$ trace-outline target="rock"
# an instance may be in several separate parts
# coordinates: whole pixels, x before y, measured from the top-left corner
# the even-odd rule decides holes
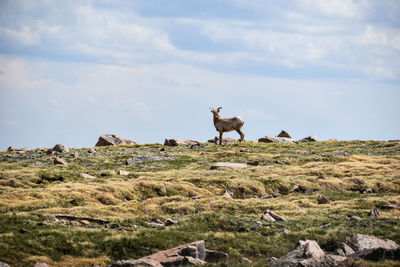
[[[36,262],[34,266],[35,267],[49,267],[49,265],[47,263],[43,262]]]
[[[118,170],[118,175],[125,176],[129,175],[129,172],[127,171],[122,170]]]
[[[76,150],[73,155],[74,160],[75,159],[79,157],[79,154]]]
[[[350,216],[352,217],[348,217],[347,220],[359,221],[362,219],[360,217],[356,216]]]
[[[169,218],[165,221],[164,225],[166,226],[170,226],[178,223],[178,220],[176,219]]]
[[[227,189],[226,189],[224,193],[223,197],[229,198],[233,198],[233,192],[232,192]]]
[[[65,152],[69,152],[70,151],[68,147],[64,145],[60,144],[56,144],[52,149],[54,151],[61,153]]]
[[[12,148],[11,146],[9,147],[8,147],[7,151],[10,152],[15,152],[20,151],[21,153],[21,151],[25,152],[29,151],[29,149],[25,147],[23,148]]]
[[[317,200],[318,204],[326,204],[330,203],[330,201],[326,199],[323,195],[318,195]]]
[[[376,209],[371,210],[368,214],[368,216],[373,217],[379,217],[380,215],[379,210],[375,208]]]
[[[239,139],[227,137],[223,137],[222,139],[222,143],[223,145],[232,144],[239,142]],[[213,139],[208,140],[209,143],[219,144],[219,136],[218,138],[217,136]]]
[[[54,160],[54,164],[68,165],[67,161],[61,158],[57,157],[55,157]]]
[[[341,248],[344,253],[344,255],[349,255],[355,253],[355,251],[348,245],[346,243],[342,243],[341,246]]]
[[[90,148],[87,152],[91,154],[93,154],[97,153],[97,152],[94,148]]]
[[[373,193],[373,190],[370,188],[368,188],[364,190],[361,192],[364,194],[370,193]]]
[[[400,261],[400,250],[399,248],[395,249],[388,249],[380,247],[381,248],[376,248],[364,250],[355,253],[348,256],[350,258],[355,260],[361,258],[367,261],[373,261],[373,262],[389,260],[394,261]]]
[[[159,161],[168,160],[172,160],[176,159],[172,157],[156,156],[136,156],[138,157],[131,158],[126,161],[125,164],[129,165],[139,163],[148,162]]]
[[[288,138],[292,139],[292,138],[286,131],[282,130],[279,135],[276,136],[279,137]]]
[[[282,137],[278,137],[266,136],[262,138],[260,138],[259,137],[258,142],[271,143],[294,143],[294,140],[290,138]]]
[[[81,176],[82,177],[86,179],[94,179],[98,177],[94,176],[93,176],[86,173],[82,173],[80,174]]]
[[[165,139],[164,146],[176,146],[183,145],[186,143],[182,141],[177,139]]]
[[[248,166],[245,164],[241,163],[223,162],[219,162],[217,163],[216,163],[210,167],[210,170],[214,170],[222,168],[229,168],[238,169],[245,168]]]
[[[356,234],[352,236],[347,238],[345,243],[349,246],[356,252],[362,251],[363,250],[380,248],[389,249],[398,249],[400,248],[399,244],[398,246],[394,241],[386,239],[387,240],[380,239],[374,236],[365,235],[361,234]]]
[[[8,263],[2,262],[0,260],[0,267],[10,267],[10,265],[6,264]]]
[[[248,161],[247,164],[253,166],[257,166],[261,163],[260,162],[259,160],[255,160],[251,161]]]
[[[286,255],[276,260],[270,262],[270,265],[274,267],[289,266],[346,266],[350,264],[350,260],[345,257],[337,255],[325,254],[323,250],[319,246],[316,241],[310,240],[302,241],[301,239],[292,249],[288,251]]]
[[[160,221],[162,220],[156,219],[152,219],[151,221],[147,223],[150,226],[154,228],[160,227],[164,227],[165,226],[164,222]]]
[[[87,220],[81,220],[81,224],[84,225],[90,225],[90,222]]]
[[[294,185],[290,191],[288,192],[290,193],[297,192],[301,193],[305,193],[306,192],[306,188],[300,185]]]
[[[287,221],[286,219],[273,212],[269,210],[268,210],[261,216],[261,220],[270,221],[270,222],[281,221]]]
[[[111,267],[122,266],[153,266],[157,267],[166,266],[178,266],[197,265],[206,264],[206,253],[205,244],[203,240],[187,244],[183,245],[167,250],[160,251],[151,255],[141,258],[137,260],[131,259],[126,260],[118,261],[111,265]]]
[[[250,263],[253,262],[249,259],[245,257],[243,257],[240,259],[240,263]]]
[[[302,139],[298,140],[298,142],[317,142],[318,140],[318,139],[315,135],[311,135]]]
[[[194,200],[198,200],[203,198],[200,196],[192,196],[191,199]]]
[[[390,205],[382,205],[380,208],[383,210],[392,210],[396,208],[396,205],[388,204]]]
[[[165,152],[167,150],[165,148],[161,148],[160,151],[161,152]]]
[[[98,141],[95,146],[114,146],[122,144],[132,145],[133,144],[137,144],[136,142],[131,140],[119,137],[117,135],[111,134],[107,134],[100,136]]]
[[[206,256],[205,261],[208,263],[213,263],[226,262],[228,259],[228,254],[223,252],[212,250],[210,250],[206,249]]]

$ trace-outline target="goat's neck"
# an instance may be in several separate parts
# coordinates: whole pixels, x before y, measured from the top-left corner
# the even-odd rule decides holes
[[[214,124],[219,120],[223,118],[218,114],[214,114],[213,119],[214,120]]]

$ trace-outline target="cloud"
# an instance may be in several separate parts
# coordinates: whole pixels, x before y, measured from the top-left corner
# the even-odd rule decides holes
[[[276,115],[268,114],[256,109],[250,108],[243,112],[245,118],[256,120],[278,120],[278,118]]]

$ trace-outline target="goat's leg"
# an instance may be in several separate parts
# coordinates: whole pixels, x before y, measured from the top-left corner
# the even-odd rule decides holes
[[[222,145],[222,138],[223,132],[222,131],[218,132],[220,133],[219,141],[219,145]]]
[[[238,129],[236,130],[240,136],[240,141],[239,139],[240,142],[244,141],[244,135],[242,131],[240,130],[242,129]]]

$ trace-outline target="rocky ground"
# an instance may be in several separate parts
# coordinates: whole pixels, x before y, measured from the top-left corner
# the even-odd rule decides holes
[[[143,261],[151,261],[154,266],[168,266],[162,260],[176,258],[178,264],[198,264],[224,266],[297,266],[301,264],[311,266],[336,266],[399,266],[400,222],[400,141],[316,141],[312,138],[296,141],[286,136],[266,137],[258,142],[235,143],[232,139],[224,140],[225,145],[217,146],[214,139],[209,143],[169,139],[163,144],[140,145],[115,136],[109,136],[99,140],[97,147],[74,149],[59,145],[52,148],[16,149],[0,152],[0,261],[13,266],[32,266],[46,263],[51,266],[133,266]]]

